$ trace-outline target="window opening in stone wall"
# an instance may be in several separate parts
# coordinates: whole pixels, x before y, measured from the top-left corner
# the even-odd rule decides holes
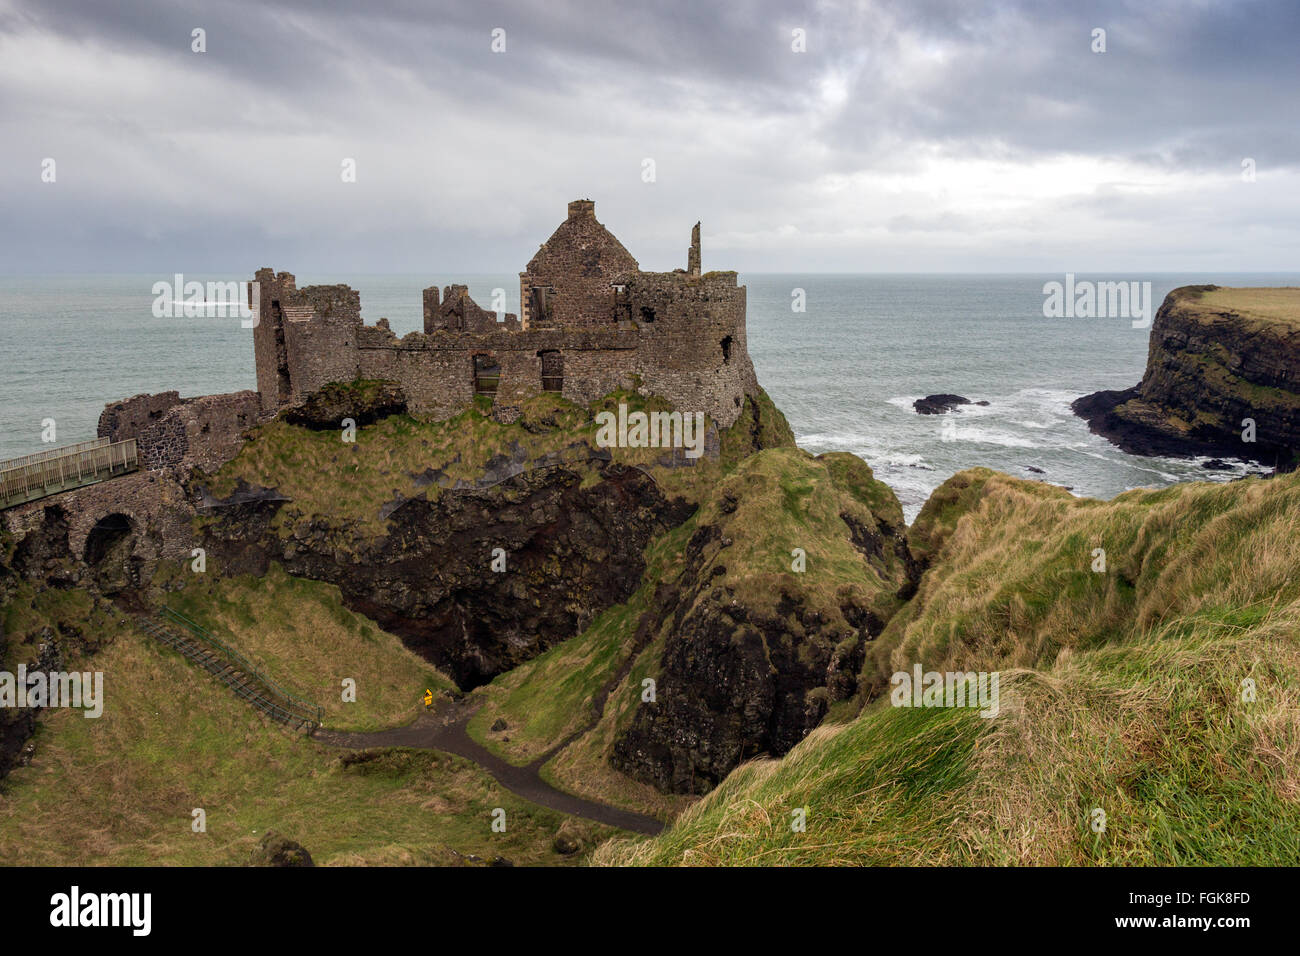
[[[731,357],[732,336],[726,336],[720,342],[723,355],[723,360],[724,364],[729,364]]]
[[[562,353],[558,351],[545,351],[540,353],[541,363],[541,386],[543,391],[554,392],[563,392],[563,360]]]
[[[554,295],[554,289],[548,286],[532,286],[530,292],[530,312],[532,320],[540,324],[548,322],[551,317],[551,300]]]

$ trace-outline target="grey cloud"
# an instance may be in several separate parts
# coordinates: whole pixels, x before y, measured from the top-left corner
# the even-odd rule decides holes
[[[1021,0],[847,3],[585,3],[245,0],[224,3],[0,0],[0,44],[55,51],[43,65],[97,78],[94,88],[79,89],[0,71],[0,204],[6,211],[0,269],[168,269],[176,256],[191,256],[213,269],[245,270],[267,262],[294,270],[518,269],[578,194],[597,199],[599,213],[648,267],[678,266],[690,222],[705,220],[706,260],[720,267],[781,269],[787,265],[953,268],[1008,265],[1005,255],[1094,242],[1108,221],[1143,230],[1128,254],[1150,247],[1161,215],[1184,224],[1188,249],[1213,249],[1219,223],[1252,223],[1272,236],[1293,234],[1294,204],[1268,192],[1300,168],[1300,125],[1296,124],[1300,8],[1291,2],[1186,3],[1109,0],[1086,8]],[[990,215],[944,196],[941,182],[904,210],[888,207],[888,194],[830,188],[838,178],[889,179],[933,156],[1025,167],[1059,157],[1113,158],[1172,181],[1233,179],[1244,155],[1260,164],[1257,198],[1215,189],[1189,212],[1187,196],[1147,197],[1118,185],[1066,200],[1024,204]],[[985,226],[1017,226],[1027,231],[1060,230],[1023,246],[975,253],[966,247]],[[52,154],[60,160],[58,186],[39,184],[36,163]],[[345,155],[359,160],[359,183],[340,188],[337,168]],[[1088,51],[1093,26],[1107,28],[1108,53]],[[489,52],[490,30],[507,29],[508,54]],[[190,53],[190,30],[206,29],[209,53]],[[789,50],[794,26],[808,30],[808,53]],[[644,158],[657,162],[657,183],[640,182]]]

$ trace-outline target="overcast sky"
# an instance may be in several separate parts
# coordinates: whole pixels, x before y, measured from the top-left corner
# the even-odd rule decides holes
[[[749,3],[676,0],[612,4],[558,0],[531,3],[263,0],[198,3],[189,0],[0,2],[0,272],[246,272],[264,264],[296,272],[516,272],[563,218],[567,200],[592,197],[599,217],[649,270],[684,266],[690,226],[702,219],[705,269],[753,271],[1185,271],[1300,270],[1300,3],[1157,0],[1106,3],[978,2]],[[194,29],[206,31],[206,53],[192,52]],[[342,182],[344,160],[355,160],[356,182]],[[1096,28],[1105,29],[1105,53],[1092,52]],[[54,159],[55,182],[42,182],[44,160]],[[505,52],[492,52],[496,28],[504,30]],[[1244,159],[1255,161],[1255,182],[1243,180]],[[795,30],[805,31],[806,52],[795,52]]]

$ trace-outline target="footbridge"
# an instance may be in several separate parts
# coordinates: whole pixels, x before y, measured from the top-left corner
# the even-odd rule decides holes
[[[107,479],[137,471],[140,463],[135,438],[112,443],[109,438],[97,438],[92,440],[0,462],[0,509],[6,508],[103,481]]]

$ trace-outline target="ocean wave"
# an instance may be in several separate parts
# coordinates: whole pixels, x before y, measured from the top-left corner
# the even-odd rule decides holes
[[[892,397],[886,400],[888,404],[908,410],[914,410],[914,402],[926,396],[921,395],[914,395],[910,396],[900,396]]]
[[[963,427],[959,425],[956,431],[956,441],[993,445],[1000,447],[1025,448],[1039,448],[1042,443],[998,430],[973,427]]]

